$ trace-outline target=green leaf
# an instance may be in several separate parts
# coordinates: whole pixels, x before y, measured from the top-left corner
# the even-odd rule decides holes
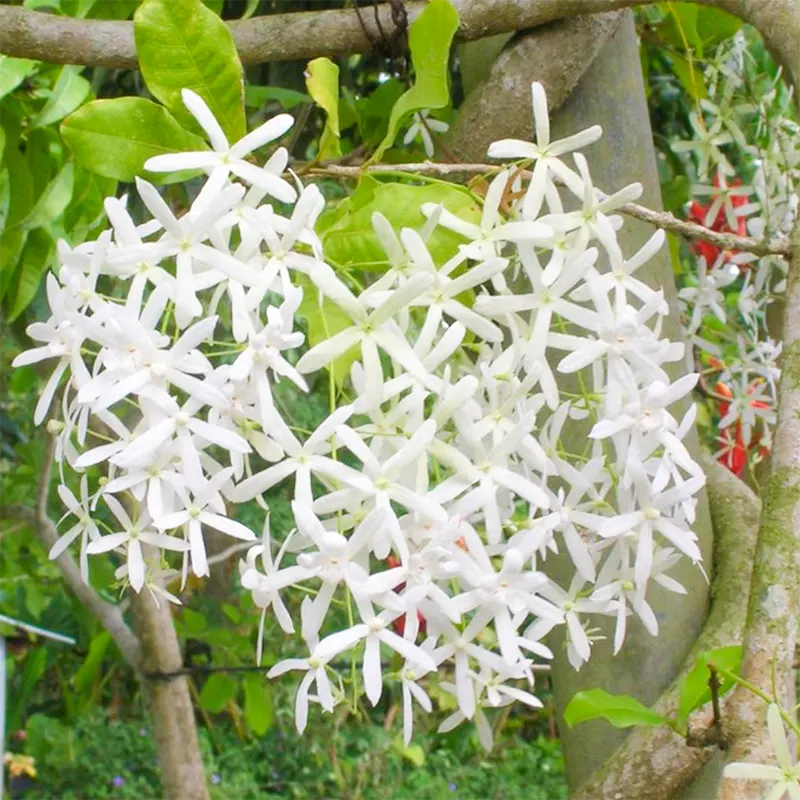
[[[261,736],[270,728],[274,715],[274,709],[270,685],[265,676],[257,673],[248,673],[243,680],[245,697],[244,712],[246,722],[249,727],[256,735]]]
[[[0,236],[0,301],[4,298],[12,284],[17,272],[21,255],[28,237],[28,231],[20,227],[7,227]]]
[[[42,278],[49,264],[55,248],[55,241],[45,227],[39,227],[30,231],[25,244],[16,278],[16,284],[13,295],[13,301],[9,301],[10,309],[8,316],[9,321],[16,319],[25,309],[35,296]]]
[[[421,746],[417,744],[413,745],[405,746],[401,738],[397,738],[393,743],[394,750],[405,759],[418,768],[424,766],[426,756],[425,752]]]
[[[309,62],[306,69],[306,86],[310,95],[314,100],[326,113],[326,123],[320,138],[318,160],[325,160],[341,156],[339,118],[339,67],[329,59],[322,57]]]
[[[137,174],[166,183],[185,179],[186,172],[167,176],[145,173],[143,166],[147,159],[159,154],[208,149],[203,140],[183,129],[165,108],[144,98],[129,97],[93,101],[69,116],[61,125],[61,133],[80,166],[108,178],[131,183]]]
[[[246,6],[241,17],[242,20],[248,19],[254,14],[258,7],[259,0],[247,0]]]
[[[231,677],[223,673],[215,673],[210,676],[204,685],[200,694],[200,704],[203,709],[213,713],[217,713],[221,712],[230,700],[236,695],[238,688],[237,682]]]
[[[690,63],[688,59],[672,51],[671,56],[673,70],[686,91],[695,102],[697,102],[707,97],[707,93],[702,73],[694,62]]]
[[[181,628],[180,632],[183,637],[194,637],[206,631],[208,627],[206,617],[201,613],[189,608],[182,608],[179,619]]]
[[[9,152],[4,164],[8,171],[9,187],[9,208],[5,224],[7,229],[19,223],[29,214],[34,202],[33,181],[27,161],[18,148],[9,146]]]
[[[277,101],[284,110],[289,110],[300,104],[313,102],[309,94],[293,90],[270,86],[256,86],[247,84],[245,88],[245,105],[250,108],[259,108],[271,101]]]
[[[50,224],[62,214],[69,203],[72,196],[74,180],[74,166],[73,162],[68,162],[48,184],[36,202],[33,208],[21,224],[26,227],[33,228]]]
[[[111,641],[110,633],[103,631],[92,638],[87,656],[73,677],[72,683],[78,693],[84,693],[91,689],[98,677],[107,651]]]
[[[378,161],[386,150],[392,146],[403,121],[409,114],[424,109],[437,109],[445,107],[449,102],[448,71],[450,47],[458,25],[458,14],[448,0],[430,0],[423,11],[411,25],[409,31],[409,47],[415,74],[415,84],[399,98],[392,109],[387,134],[370,160]]]
[[[184,106],[180,93],[183,88],[191,89],[203,98],[231,142],[244,137],[246,130],[243,71],[231,32],[221,19],[198,0],[146,0],[134,14],[134,33],[141,70],[149,91],[159,100],[190,130],[199,130],[197,123]]]
[[[369,146],[373,146],[386,136],[392,108],[397,102],[404,92],[404,85],[396,78],[391,78],[380,85],[366,97],[357,99],[356,103],[361,119],[361,133],[365,143]]]
[[[91,91],[91,83],[79,74],[81,68],[72,66],[65,66],[61,71],[48,99],[41,111],[33,120],[32,127],[43,127],[58,121],[72,112],[85,101]]]
[[[355,193],[320,218],[318,226],[326,256],[339,265],[371,265],[362,268],[385,272],[387,256],[376,236],[372,224],[372,214],[378,210],[386,217],[398,233],[403,226],[420,230],[427,220],[419,209],[423,203],[441,204],[448,210],[469,222],[480,223],[481,208],[469,192],[459,187],[440,184],[415,185],[406,183],[380,182],[368,176],[362,179]],[[461,236],[438,225],[428,240],[428,247],[436,264],[442,264],[456,254],[459,245],[465,241]]]
[[[661,192],[664,210],[671,212],[678,212],[691,198],[690,182],[685,175],[676,175],[661,184]]]
[[[703,706],[711,700],[709,681],[711,675],[708,665],[713,664],[737,674],[740,670],[742,658],[742,645],[734,645],[703,652],[698,657],[694,667],[684,678],[680,688],[678,718],[680,724],[684,724],[691,712]],[[731,689],[734,684],[730,679],[718,674],[720,696]]]
[[[696,26],[698,36],[706,50],[714,47],[735,35],[743,24],[742,20],[726,12],[716,8],[698,6]]]
[[[667,719],[651,710],[634,698],[626,695],[612,695],[600,689],[592,689],[579,692],[573,696],[564,711],[564,719],[571,727],[579,723],[603,717],[615,727],[622,728],[639,725],[654,726],[665,724]]]
[[[19,86],[33,70],[37,63],[36,61],[6,56],[0,56],[0,99]]]
[[[699,57],[703,58],[703,46],[697,30],[698,6],[690,2],[670,2],[667,6],[670,16],[670,21],[674,27],[674,32],[668,33],[671,42],[677,46],[693,48]]]

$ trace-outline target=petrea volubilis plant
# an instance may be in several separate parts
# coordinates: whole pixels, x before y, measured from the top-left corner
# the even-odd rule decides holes
[[[265,613],[271,608],[284,631],[301,635],[309,655],[277,662],[268,673],[303,672],[296,700],[296,724],[303,731],[311,702],[329,712],[346,699],[345,680],[376,704],[387,680],[403,684],[405,741],[410,740],[415,706],[431,711],[431,701],[419,679],[439,670],[458,705],[441,730],[475,719],[484,745],[491,746],[491,729],[482,710],[519,701],[538,708],[532,667],[553,655],[541,639],[557,625],[567,626],[569,662],[577,669],[592,656],[594,615],[616,617],[615,651],[623,646],[628,615],[637,615],[654,636],[659,629],[647,595],[654,583],[679,594],[685,590],[668,572],[680,558],[702,561],[692,526],[704,474],[682,443],[694,420],[694,405],[680,421],[668,409],[697,383],[693,373],[672,382],[665,368],[684,359],[684,346],[661,335],[665,298],[634,275],[664,243],[660,231],[635,255],[621,251],[615,209],[639,196],[638,184],[605,196],[594,187],[588,162],[579,150],[602,135],[597,127],[551,142],[544,88],[532,85],[537,144],[507,139],[491,145],[490,157],[533,161],[532,173],[503,169],[490,181],[479,223],[434,204],[424,204],[425,228],[397,230],[377,211],[371,222],[392,266],[366,286],[327,264],[314,226],[326,203],[319,189],[285,173],[288,153],[280,147],[260,169],[242,157],[285,132],[292,120],[283,114],[231,145],[202,98],[184,89],[183,99],[214,150],[158,156],[145,163],[150,173],[203,169],[208,178],[188,210],[176,215],[149,182],[137,180],[138,193],[151,218],[137,225],[124,198],[105,201],[109,227],[94,241],[60,249],[60,269],[46,279],[51,318],[28,329],[38,346],[16,358],[17,366],[49,359],[56,365],[35,411],[36,422],[45,420],[63,376],[62,421],[54,424],[61,475],[99,465],[106,476],[91,486],[84,477],[80,502],[63,485],[60,492],[74,521],[52,552],[79,545],[82,557],[114,551],[125,560],[117,575],[136,592],[148,589],[174,600],[157,579],[164,564],[182,560],[182,574],[208,575],[204,530],[210,528],[244,541],[257,539],[257,533],[232,518],[236,504],[257,500],[279,483],[292,487],[293,530],[265,532],[241,565],[241,582]],[[332,395],[331,414],[313,431],[294,430],[274,400],[274,385],[284,380],[303,393],[315,374],[346,357],[351,362],[348,382]],[[303,297],[333,307],[349,322],[310,348],[296,322]],[[434,256],[426,241],[439,227],[458,233],[464,242],[446,261]],[[560,433],[581,419],[591,433],[584,453],[565,451]],[[549,574],[552,555],[567,552],[575,575],[563,586]],[[293,618],[283,599],[302,590],[299,618]],[[564,376],[580,375],[580,393],[564,390]],[[347,607],[346,623],[331,608]],[[274,201],[294,205],[285,215]]]

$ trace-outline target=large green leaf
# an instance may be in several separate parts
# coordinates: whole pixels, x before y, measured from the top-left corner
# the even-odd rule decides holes
[[[72,196],[74,181],[74,166],[73,162],[68,162],[48,184],[36,201],[33,207],[21,224],[30,229],[49,225],[63,213],[69,203]]]
[[[314,100],[326,113],[326,122],[320,139],[318,159],[323,160],[334,158],[341,156],[339,116],[339,67],[329,59],[323,57],[312,60],[308,63],[306,71],[306,85],[309,93]]]
[[[265,676],[255,673],[250,673],[245,676],[243,683],[245,696],[244,709],[245,719],[249,727],[256,735],[261,736],[268,730],[273,721],[274,711],[270,686]]]
[[[203,709],[214,713],[218,713],[223,710],[229,701],[235,697],[238,689],[238,683],[231,677],[223,673],[214,673],[208,679],[204,685],[200,694],[200,704]]]
[[[36,65],[36,61],[5,56],[0,56],[0,98],[11,92],[24,81]]]
[[[9,145],[7,158],[4,163],[8,172],[9,188],[9,207],[5,225],[9,228],[17,224],[29,214],[34,202],[34,196],[33,181],[27,161],[17,147],[13,147]]]
[[[709,664],[716,665],[734,673],[738,673],[741,665],[742,657],[742,645],[734,645],[703,652],[697,659],[694,667],[685,677],[680,687],[678,718],[681,725],[685,722],[691,712],[704,705],[711,700],[711,692],[709,682],[711,675]],[[722,695],[733,687],[733,681],[719,673],[719,694]]]
[[[142,73],[149,90],[159,100],[188,128],[198,130],[196,123],[183,104],[181,90],[188,87],[204,99],[230,141],[239,140],[246,132],[243,71],[231,32],[225,23],[198,0],[145,0],[133,17],[136,47]]]
[[[85,101],[91,92],[91,83],[79,74],[81,68],[73,66],[65,66],[61,71],[57,80],[45,105],[32,122],[32,127],[41,127],[49,125],[60,120],[72,112]]]
[[[639,725],[654,726],[665,724],[666,720],[663,716],[651,710],[634,698],[626,695],[612,695],[600,689],[591,689],[579,692],[573,696],[564,711],[564,719],[570,726],[593,719],[603,718],[616,727],[621,728]]]
[[[367,176],[360,183],[355,193],[319,219],[319,228],[326,256],[341,266],[356,265],[375,271],[385,271],[387,256],[375,234],[372,224],[372,214],[377,211],[385,215],[397,232],[406,227],[420,230],[427,220],[419,209],[423,203],[442,204],[445,208],[468,222],[479,222],[482,210],[470,193],[462,188],[440,184],[415,185],[406,183],[381,182]],[[455,254],[459,244],[466,242],[460,235],[438,226],[428,240],[428,247],[435,262],[441,265]]]
[[[449,101],[448,73],[449,53],[453,37],[458,27],[458,14],[448,0],[431,0],[409,29],[409,46],[415,74],[415,84],[400,97],[392,109],[387,133],[371,160],[378,161],[386,150],[392,146],[402,123],[411,113],[424,109],[437,109],[445,107]]]
[[[10,310],[7,318],[12,321],[22,313],[35,296],[43,275],[47,269],[55,248],[55,243],[51,235],[45,227],[39,227],[30,231],[21,257],[16,279],[16,284],[13,290],[13,299],[9,300]]]
[[[183,129],[165,108],[144,98],[130,97],[106,100],[99,100],[89,103],[67,118],[61,125],[61,133],[80,165],[105,177],[131,183],[135,176],[144,174],[143,164],[151,157],[166,153],[207,149],[203,140]],[[167,176],[147,174],[147,178],[173,181],[186,177],[180,174]]]
[[[697,23],[696,25],[698,36],[706,50],[719,44],[723,41],[733,36],[743,25],[742,20],[726,12],[716,8],[698,6]]]

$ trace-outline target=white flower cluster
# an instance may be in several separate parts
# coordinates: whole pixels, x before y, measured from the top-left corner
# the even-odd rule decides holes
[[[689,115],[696,137],[692,141],[672,143],[673,150],[692,154],[698,182],[692,186],[692,194],[711,198],[701,223],[711,228],[722,214],[726,229],[743,235],[769,238],[788,235],[800,205],[800,127],[792,110],[792,93],[783,88],[780,69],[769,86],[753,87],[764,80],[747,54],[747,36],[744,31],[721,45],[706,70],[705,77],[709,97],[700,101],[700,110]],[[730,393],[733,401],[722,411],[720,452],[738,448],[746,460],[749,448],[755,461],[770,449],[777,397],[778,358],[782,346],[770,338],[766,319],[767,307],[786,287],[786,262],[780,257],[727,252],[704,246],[715,255],[698,257],[698,275],[679,294],[685,313],[687,337],[710,364],[720,366],[718,379]],[[731,451],[729,466],[737,462]]]
[[[483,710],[519,701],[535,707],[532,660],[553,656],[541,639],[556,626],[566,626],[569,660],[577,669],[592,655],[591,615],[616,618],[615,651],[623,645],[628,615],[636,615],[654,636],[659,624],[646,598],[653,582],[679,594],[685,590],[667,573],[681,556],[701,560],[692,524],[704,476],[681,442],[693,424],[693,405],[679,423],[668,409],[693,389],[695,374],[671,381],[664,367],[682,362],[684,347],[661,336],[665,298],[634,274],[664,243],[659,232],[633,257],[621,252],[615,208],[640,194],[636,184],[608,197],[596,192],[581,149],[602,135],[598,126],[561,141],[551,141],[544,89],[532,85],[537,142],[506,140],[492,144],[489,156],[533,163],[530,181],[519,170],[499,172],[488,188],[479,225],[436,206],[423,206],[425,230],[396,230],[377,212],[372,221],[392,265],[375,283],[359,290],[327,264],[313,225],[324,204],[318,188],[283,181],[288,154],[281,148],[258,170],[242,157],[283,133],[291,122],[282,115],[231,147],[201,98],[185,90],[185,103],[206,131],[214,151],[156,157],[145,165],[154,172],[202,168],[210,177],[190,209],[176,217],[150,183],[138,181],[139,195],[154,219],[137,226],[121,200],[106,201],[111,228],[96,241],[61,251],[61,271],[46,280],[52,318],[28,329],[40,346],[19,356],[16,365],[54,358],[57,365],[34,415],[41,423],[66,372],[57,457],[76,472],[104,463],[107,474],[92,491],[83,475],[80,501],[63,485],[59,493],[76,521],[53,549],[54,556],[80,537],[82,556],[113,551],[126,560],[119,573],[134,588],[167,593],[160,581],[163,551],[183,553],[183,573],[208,574],[204,528],[246,540],[256,535],[229,514],[235,504],[258,500],[273,487],[291,482],[295,527],[274,551],[269,530],[241,564],[242,583],[289,634],[295,625],[286,600],[299,585],[299,627],[309,656],[279,661],[269,673],[304,672],[296,698],[296,726],[304,729],[311,700],[328,712],[345,697],[343,681],[360,658],[364,693],[374,705],[389,677],[403,685],[406,742],[412,734],[413,704],[432,709],[420,678],[439,669],[449,672],[458,709],[441,724],[442,731],[473,718],[487,747],[492,733]],[[273,384],[284,379],[306,391],[306,377],[355,349],[350,402],[338,406],[312,433],[293,430],[274,401]],[[294,328],[302,287],[345,313],[352,324],[296,357],[305,337]],[[425,241],[437,225],[464,237],[456,256],[437,264]],[[561,587],[546,571],[559,551],[574,563],[575,579]],[[296,202],[290,218],[279,214],[267,197]]]

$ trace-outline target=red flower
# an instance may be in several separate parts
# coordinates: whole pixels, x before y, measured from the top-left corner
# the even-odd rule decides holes
[[[755,431],[749,443],[745,443],[743,439],[741,422],[737,420],[735,424],[719,431],[718,444],[718,461],[736,475],[741,478],[748,463],[750,450],[758,445],[761,436]],[[732,393],[729,387],[724,383],[718,382],[715,388],[716,393],[725,398],[732,398]],[[730,404],[720,399],[717,404],[720,416],[724,417],[728,412]],[[757,408],[767,408],[768,404],[762,401],[752,400],[751,407]],[[762,456],[768,455],[768,447],[761,447]],[[748,388],[748,392],[752,391],[753,386]]]
[[[708,227],[712,230],[719,232],[734,233],[741,236],[747,236],[746,220],[742,215],[736,218],[737,225],[735,230],[730,227],[725,213],[724,206],[721,206],[715,218]],[[708,242],[702,241],[696,241],[691,244],[693,251],[706,259],[706,263],[710,265],[714,263],[722,252],[720,248]],[[689,220],[698,224],[706,226],[705,218],[715,198],[713,194],[708,204],[704,206],[696,200],[692,200],[689,208],[688,215]],[[730,197],[730,202],[733,207],[739,207],[749,202],[749,197],[742,195],[734,195]],[[728,186],[739,186],[743,183],[739,178],[735,178]],[[719,176],[715,174],[714,183],[716,187],[720,186]]]

